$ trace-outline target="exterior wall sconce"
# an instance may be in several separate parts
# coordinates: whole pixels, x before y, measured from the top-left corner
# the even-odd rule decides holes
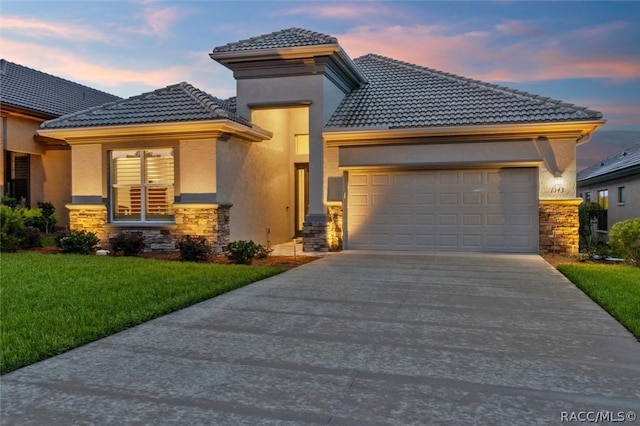
[[[553,185],[551,189],[551,193],[557,194],[564,193],[565,189],[564,188],[564,179],[560,176],[555,176],[553,179]]]

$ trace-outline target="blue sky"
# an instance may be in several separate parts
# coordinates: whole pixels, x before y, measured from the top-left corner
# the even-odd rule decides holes
[[[216,46],[290,27],[301,27],[335,36],[351,58],[371,52],[445,71],[526,91],[602,111],[609,122],[604,129],[625,137],[627,142],[640,140],[640,2],[568,1],[564,2],[484,1],[462,2],[402,1],[158,1],[154,0],[62,1],[0,0],[0,55],[8,60],[126,97],[185,80],[219,97],[235,95],[235,84],[230,71],[210,59],[207,54]]]

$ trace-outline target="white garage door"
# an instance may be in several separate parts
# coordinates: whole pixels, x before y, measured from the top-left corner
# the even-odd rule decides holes
[[[534,168],[505,168],[503,169],[392,171],[350,171],[348,177],[346,243],[347,249],[487,251],[500,252],[538,252],[538,171]]]

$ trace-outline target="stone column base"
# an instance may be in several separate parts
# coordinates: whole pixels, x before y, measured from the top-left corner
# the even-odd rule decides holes
[[[582,200],[580,199],[571,199],[567,200],[539,200],[539,249],[540,253],[557,253],[569,255],[577,254],[579,241],[579,220],[578,207]]]
[[[103,204],[67,204],[66,207],[69,211],[69,225],[70,229],[80,231],[82,230],[96,234],[100,240],[100,244],[105,246],[108,242],[108,231],[105,226],[107,223],[107,207]]]
[[[212,246],[214,254],[220,254],[229,242],[229,221],[230,205],[208,204],[174,204],[176,230],[174,235],[178,238],[185,235],[198,236],[204,236]]]
[[[337,251],[342,250],[343,246],[343,208],[342,203],[337,203],[328,205],[328,210],[330,221],[328,224],[327,231],[328,246],[330,251]]]

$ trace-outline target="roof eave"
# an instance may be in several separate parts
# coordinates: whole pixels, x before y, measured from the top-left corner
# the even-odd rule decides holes
[[[640,164],[631,166],[615,170],[587,178],[583,179],[578,178],[576,182],[578,186],[587,186],[604,182],[616,179],[624,178],[629,176],[640,175]]]
[[[216,120],[208,120],[176,122],[133,124],[85,127],[42,129],[37,130],[37,135],[48,138],[63,140],[72,145],[76,143],[101,143],[125,140],[131,138],[165,138],[169,137],[178,138],[208,137],[217,138],[224,134],[249,142],[258,142],[269,139],[273,136],[271,132],[254,125],[247,126],[228,119],[218,119]]]
[[[335,146],[352,144],[356,142],[360,144],[373,144],[386,143],[390,140],[404,140],[413,138],[436,137],[450,137],[463,136],[467,137],[484,136],[491,136],[495,138],[520,137],[535,138],[552,134],[558,137],[564,136],[578,139],[582,136],[595,131],[605,124],[606,120],[588,120],[583,121],[573,121],[542,123],[490,124],[482,125],[437,126],[394,129],[383,126],[364,128],[325,128],[322,135],[329,145]]]
[[[367,83],[367,80],[355,63],[346,53],[338,43],[307,46],[298,46],[282,48],[275,48],[225,52],[211,52],[209,55],[212,59],[233,70],[233,65],[242,63],[280,59],[307,59],[317,57],[333,56],[337,58],[336,62],[338,66],[343,72],[360,85]]]

